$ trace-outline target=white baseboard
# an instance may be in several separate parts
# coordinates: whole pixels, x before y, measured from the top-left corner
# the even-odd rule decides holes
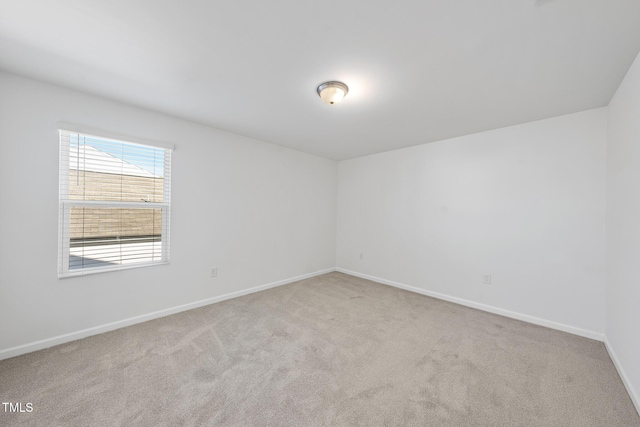
[[[605,336],[604,344],[611,358],[630,397],[632,401],[635,406],[637,412],[640,414],[640,394],[637,393],[630,381],[612,345]]]
[[[1,350],[0,351],[0,360],[6,359],[39,350],[51,347],[90,336],[103,333],[166,316],[227,300],[309,278],[335,271],[335,267],[290,278],[223,295],[202,300],[165,309],[138,316],[133,317],[61,335]]]
[[[519,320],[584,337],[600,341],[604,341],[604,335],[599,333],[544,319],[512,311],[444,294],[423,289],[393,281],[364,274],[341,268],[335,268],[336,271],[406,290],[439,299],[488,312]]]

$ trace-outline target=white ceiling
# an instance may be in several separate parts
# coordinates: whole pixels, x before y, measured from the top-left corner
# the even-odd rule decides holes
[[[640,48],[640,0],[323,0],[217,0],[0,0],[0,69],[103,96],[332,159],[346,159],[607,105]],[[342,105],[323,105],[314,90],[325,80],[341,80],[351,88]]]

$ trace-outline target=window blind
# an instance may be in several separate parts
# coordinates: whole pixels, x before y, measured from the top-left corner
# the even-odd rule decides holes
[[[60,130],[59,225],[59,259],[58,276],[63,277],[164,263],[169,262],[169,243],[171,171],[171,150],[134,143],[103,138],[64,130]]]

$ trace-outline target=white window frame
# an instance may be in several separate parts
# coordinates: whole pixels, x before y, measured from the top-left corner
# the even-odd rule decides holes
[[[59,129],[59,195],[58,254],[58,278],[62,278],[129,269],[168,264],[170,260],[170,230],[171,196],[171,157],[173,149],[163,144],[158,144],[135,142],[121,138],[109,137],[107,132],[99,132],[103,135],[79,131],[79,126],[69,125]],[[163,202],[129,202],[86,200],[69,200],[69,142],[63,143],[63,136],[67,135],[67,142],[70,134],[76,134],[87,137],[127,144],[163,149],[165,153],[163,189]],[[161,255],[159,260],[107,266],[69,269],[70,249],[70,243],[71,207],[104,208],[133,208],[160,209],[162,213],[161,232]]]

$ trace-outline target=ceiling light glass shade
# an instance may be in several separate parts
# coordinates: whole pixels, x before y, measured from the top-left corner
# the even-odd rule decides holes
[[[328,104],[335,104],[341,102],[348,92],[348,87],[344,83],[335,81],[329,81],[331,82],[326,82],[317,87],[317,91],[322,101]]]

